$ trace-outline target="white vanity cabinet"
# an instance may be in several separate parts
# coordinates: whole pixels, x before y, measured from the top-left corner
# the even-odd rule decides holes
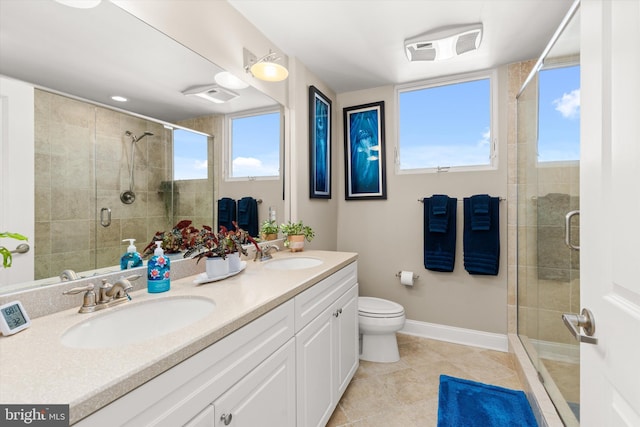
[[[353,263],[311,288],[295,297],[296,317],[296,345],[297,425],[306,427],[325,426],[358,366],[358,339],[357,302],[358,292],[356,263]]]
[[[231,427],[308,427],[325,425],[358,366],[357,282],[357,264],[353,262],[270,311],[78,422],[75,426],[86,427],[140,426]]]

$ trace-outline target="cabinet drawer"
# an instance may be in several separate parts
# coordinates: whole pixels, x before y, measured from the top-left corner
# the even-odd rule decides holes
[[[357,282],[357,262],[353,262],[317,284],[296,296],[294,301],[295,305],[295,331],[298,332],[311,321],[323,312],[327,308],[341,295]]]

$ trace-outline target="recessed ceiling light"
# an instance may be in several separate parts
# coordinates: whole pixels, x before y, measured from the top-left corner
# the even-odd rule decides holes
[[[227,71],[222,72],[218,73],[214,76],[215,81],[221,86],[228,89],[243,89],[248,88],[249,84]]]
[[[127,98],[120,96],[112,96],[111,99],[118,102],[127,102],[128,100]]]

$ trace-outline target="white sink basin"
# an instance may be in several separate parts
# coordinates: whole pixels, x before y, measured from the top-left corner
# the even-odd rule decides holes
[[[306,257],[294,257],[290,258],[275,259],[265,263],[265,268],[275,270],[291,270],[304,269],[314,267],[322,264],[324,262],[321,260],[316,258]]]
[[[128,302],[119,307],[105,309],[105,311],[67,330],[61,337],[61,343],[67,347],[80,348],[105,348],[137,343],[169,333],[185,327],[209,315],[215,308],[215,302],[207,298],[191,297],[171,297],[132,304]]]

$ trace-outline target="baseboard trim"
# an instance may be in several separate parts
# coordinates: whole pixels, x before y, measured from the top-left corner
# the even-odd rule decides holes
[[[411,320],[406,320],[405,325],[399,332],[415,336],[477,347],[504,352],[508,352],[508,339],[507,335],[456,327]]]

